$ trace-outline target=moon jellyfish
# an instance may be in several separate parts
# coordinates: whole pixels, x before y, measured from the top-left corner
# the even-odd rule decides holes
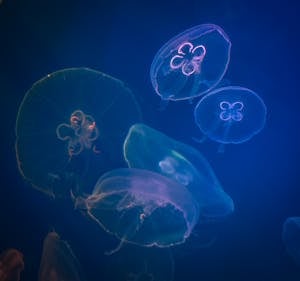
[[[85,199],[81,197],[77,197],[75,204],[76,208],[84,211],[106,231],[113,234],[123,242],[127,242],[148,247],[154,246],[161,247],[168,247],[177,244],[183,243],[189,236],[198,219],[198,206],[192,196],[186,188],[180,184],[168,178],[156,173],[146,170],[125,168],[111,171],[101,176],[96,185],[92,194]]]
[[[196,106],[194,112],[195,121],[198,126],[204,135],[217,142],[225,144],[232,143],[236,143],[234,144],[245,142],[261,131],[265,124],[266,116],[266,107],[262,99],[254,92],[246,88],[235,86],[230,86],[217,89],[202,98]]]
[[[90,192],[100,175],[109,170],[123,165],[122,150],[123,141],[130,126],[141,118],[140,110],[131,91],[120,81],[103,73],[87,68],[72,68],[57,71],[48,75],[35,83],[25,96],[20,106],[16,123],[16,151],[19,169],[24,178],[30,182],[33,186],[46,193],[53,196],[62,193],[67,193],[73,185],[83,192]]]
[[[287,251],[290,256],[292,257],[296,264],[300,266],[300,217],[290,217],[285,220],[283,227],[282,238],[285,245]]]
[[[169,137],[158,131],[143,124],[135,124],[130,129],[124,142],[124,156],[129,166],[130,167],[150,170],[168,177],[184,186],[192,193],[199,205],[200,217],[204,218],[213,219],[226,216],[233,212],[234,206],[232,199],[224,191],[221,186],[212,169],[207,161],[200,152],[190,146],[177,141]]]
[[[39,272],[39,281],[57,280],[72,281],[80,281],[85,280],[82,274],[80,265],[68,243],[60,239],[59,235],[55,232],[49,232],[44,241],[43,246],[43,250]]]
[[[151,66],[150,73],[152,84],[157,94],[164,100],[180,100],[189,99],[199,96],[208,92],[220,82],[224,75],[228,67],[230,56],[231,43],[229,38],[223,30],[219,26],[212,24],[202,24],[189,29],[179,34],[171,39],[165,44],[161,48],[155,56]]]
[[[19,281],[20,279],[20,273],[23,271],[24,267],[23,254],[17,250],[15,249],[8,249],[0,254],[0,280],[3,281]]]

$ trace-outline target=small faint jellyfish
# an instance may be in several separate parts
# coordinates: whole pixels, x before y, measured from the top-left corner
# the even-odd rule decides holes
[[[266,107],[263,101],[256,93],[249,89],[237,86],[230,86],[217,89],[211,92],[202,98],[195,107],[194,114],[195,122],[205,136],[217,142],[224,144],[234,143],[235,144],[245,142],[261,131],[265,124],[266,118]]]
[[[23,272],[24,266],[23,255],[22,253],[15,249],[9,249],[5,251],[3,251],[0,255],[0,280],[3,281],[19,281],[20,279],[20,274],[22,270]]]
[[[81,266],[68,243],[65,241],[60,239],[60,236],[55,232],[49,232],[45,238],[43,244],[43,248],[39,271],[39,281],[57,280],[61,280],[84,281],[85,279],[81,269]]]
[[[68,145],[67,147],[69,156],[77,155],[81,153],[83,149],[90,149],[92,148],[95,153],[99,153],[94,144],[92,143],[99,137],[99,131],[96,125],[96,123],[93,117],[84,113],[84,112],[80,110],[76,110],[71,114],[70,119],[70,124],[64,123],[57,126],[56,131],[57,136],[60,140],[64,141],[68,141]]]
[[[161,47],[155,56],[151,66],[150,73],[152,84],[157,94],[164,100],[179,100],[190,99],[205,94],[219,83],[223,77],[228,67],[230,56],[231,43],[229,38],[223,30],[219,26],[212,24],[202,24],[189,29],[181,33],[174,37]]]

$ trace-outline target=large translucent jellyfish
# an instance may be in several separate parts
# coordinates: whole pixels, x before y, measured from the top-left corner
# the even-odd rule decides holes
[[[220,82],[224,75],[228,67],[230,56],[231,43],[229,38],[223,30],[219,26],[212,24],[202,24],[189,29],[177,35],[162,46],[155,56],[151,66],[150,73],[152,84],[157,94],[164,100],[180,100],[189,99],[199,96],[208,92]]]
[[[81,281],[85,280],[85,279],[81,270],[81,267],[71,248],[67,242],[60,239],[59,235],[55,232],[51,232],[45,237],[43,245],[43,249],[39,272],[39,281],[53,281],[57,280],[72,281]]]
[[[226,216],[233,212],[234,208],[233,202],[230,196],[225,193],[215,175],[212,169],[207,161],[200,152],[190,146],[186,145],[171,138],[158,131],[143,124],[135,124],[130,129],[124,143],[124,156],[129,166],[133,168],[147,169],[161,174],[168,177],[185,186],[192,193],[199,205],[200,217],[209,219],[213,219]]]
[[[235,86],[230,86],[217,89],[204,96],[195,107],[194,114],[195,121],[198,126],[205,136],[213,140],[224,144],[245,142],[261,131],[265,124],[266,118],[266,107],[262,99],[254,92],[246,88]]]
[[[17,250],[15,249],[9,249],[5,251],[3,251],[0,255],[0,280],[3,281],[19,281],[20,279],[20,273],[23,271],[24,267],[23,254]]]
[[[111,171],[101,176],[96,185],[92,194],[86,198],[78,197],[75,202],[75,208],[83,210],[106,231],[113,234],[122,241],[149,247],[153,246],[162,247],[168,247],[177,244],[183,243],[190,235],[198,219],[198,205],[188,190],[182,185],[172,180],[157,173],[145,170],[124,168]]]
[[[60,70],[48,75],[35,83],[25,96],[20,106],[16,123],[16,150],[19,169],[24,178],[30,182],[33,186],[50,195],[54,195],[68,192],[72,186],[76,185],[78,189],[90,192],[100,175],[109,170],[123,164],[122,153],[122,144],[129,127],[141,118],[140,110],[131,91],[122,82],[103,73],[87,68],[73,68]]]
[[[285,245],[287,251],[290,256],[292,257],[296,264],[300,266],[300,217],[290,217],[285,220],[283,227],[282,238]]]

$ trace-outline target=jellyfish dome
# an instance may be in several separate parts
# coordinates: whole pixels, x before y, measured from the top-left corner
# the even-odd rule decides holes
[[[171,39],[165,44],[161,48],[155,56],[151,66],[150,73],[152,84],[157,94],[164,100],[179,100],[190,99],[205,94],[218,84],[223,77],[228,67],[230,56],[231,43],[229,38],[223,30],[219,26],[212,24],[202,24],[189,29],[179,34]]]
[[[87,68],[71,68],[57,71],[48,75],[35,83],[25,96],[19,108],[16,124],[16,150],[18,166],[23,177],[39,190],[49,195],[64,193],[70,191],[70,187],[75,186],[85,192],[90,192],[100,175],[109,170],[123,164],[122,151],[123,140],[130,126],[141,118],[140,110],[131,91],[120,81],[103,73]]]
[[[215,219],[227,216],[233,212],[234,206],[232,199],[222,188],[211,167],[208,162],[200,152],[190,146],[177,141],[152,128],[143,124],[135,124],[130,128],[125,140],[123,149],[125,158],[129,167],[150,170],[168,177],[186,187],[192,194],[199,205],[200,218],[209,219]]]
[[[290,256],[292,257],[296,264],[300,266],[300,217],[290,217],[285,220],[285,221],[283,225],[282,236],[283,241],[285,245],[287,251]]]
[[[59,235],[55,232],[49,232],[45,238],[43,244],[43,248],[40,265],[39,272],[39,281],[55,280],[78,281],[84,281],[86,280],[82,271],[81,266],[70,246],[67,242],[61,239]]]
[[[217,89],[204,96],[195,107],[194,114],[195,122],[205,136],[217,142],[225,144],[233,143],[235,144],[245,142],[261,131],[265,124],[266,118],[266,107],[263,101],[256,93],[249,89],[237,86],[230,86]]]
[[[105,230],[119,238],[122,241],[149,247],[153,246],[162,247],[167,247],[178,244],[183,243],[189,236],[198,219],[198,205],[189,192],[184,186],[159,174],[147,170],[122,168],[114,170],[102,175],[95,186],[93,193],[88,198],[77,197],[75,204],[75,208],[87,211],[87,214]]]

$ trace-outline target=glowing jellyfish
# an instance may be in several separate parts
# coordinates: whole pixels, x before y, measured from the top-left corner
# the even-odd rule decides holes
[[[290,217],[285,220],[283,227],[282,238],[285,245],[287,251],[290,256],[292,257],[296,264],[300,266],[300,217]]]
[[[186,145],[171,138],[158,131],[143,124],[135,124],[130,129],[124,142],[124,156],[129,166],[133,168],[147,169],[166,176],[187,187],[195,198],[199,205],[200,217],[212,219],[226,216],[233,212],[234,206],[232,199],[225,193],[206,159],[202,156],[200,152],[190,146]]]
[[[43,247],[43,251],[40,265],[39,274],[39,281],[53,281],[57,280],[72,281],[81,281],[85,280],[81,271],[81,267],[78,261],[68,243],[60,239],[59,235],[55,232],[50,232],[44,240]]]
[[[182,185],[159,174],[146,170],[125,168],[111,171],[101,176],[96,185],[92,194],[85,199],[78,197],[75,203],[75,208],[87,211],[87,214],[100,225],[103,229],[119,238],[123,242],[127,242],[149,247],[153,246],[162,247],[168,247],[177,244],[183,243],[189,236],[198,219],[198,208],[197,204],[187,189]]]
[[[141,118],[140,110],[131,91],[120,81],[100,72],[85,68],[72,68],[58,71],[48,75],[35,83],[25,96],[20,106],[16,123],[16,150],[19,169],[24,178],[30,182],[33,186],[50,195],[55,195],[68,192],[72,186],[76,185],[78,189],[88,192],[92,189],[99,176],[108,170],[123,165],[122,152],[123,141],[130,126]]]
[[[231,143],[241,143],[248,140],[261,131],[265,124],[266,116],[266,107],[262,99],[254,92],[246,88],[235,86],[230,86],[217,89],[202,98],[196,106],[194,112],[195,121],[198,126],[205,136],[217,142],[226,144]]]
[[[23,270],[24,268],[24,264],[23,257],[22,253],[15,249],[8,249],[0,254],[0,280],[3,281],[19,281],[20,279],[20,274]]]
[[[189,29],[181,33],[170,40],[158,51],[152,63],[150,73],[152,84],[157,94],[164,100],[179,100],[190,99],[206,93],[219,83],[223,77],[227,69],[229,63],[230,57],[231,42],[226,34],[219,26],[212,24],[202,24]]]

